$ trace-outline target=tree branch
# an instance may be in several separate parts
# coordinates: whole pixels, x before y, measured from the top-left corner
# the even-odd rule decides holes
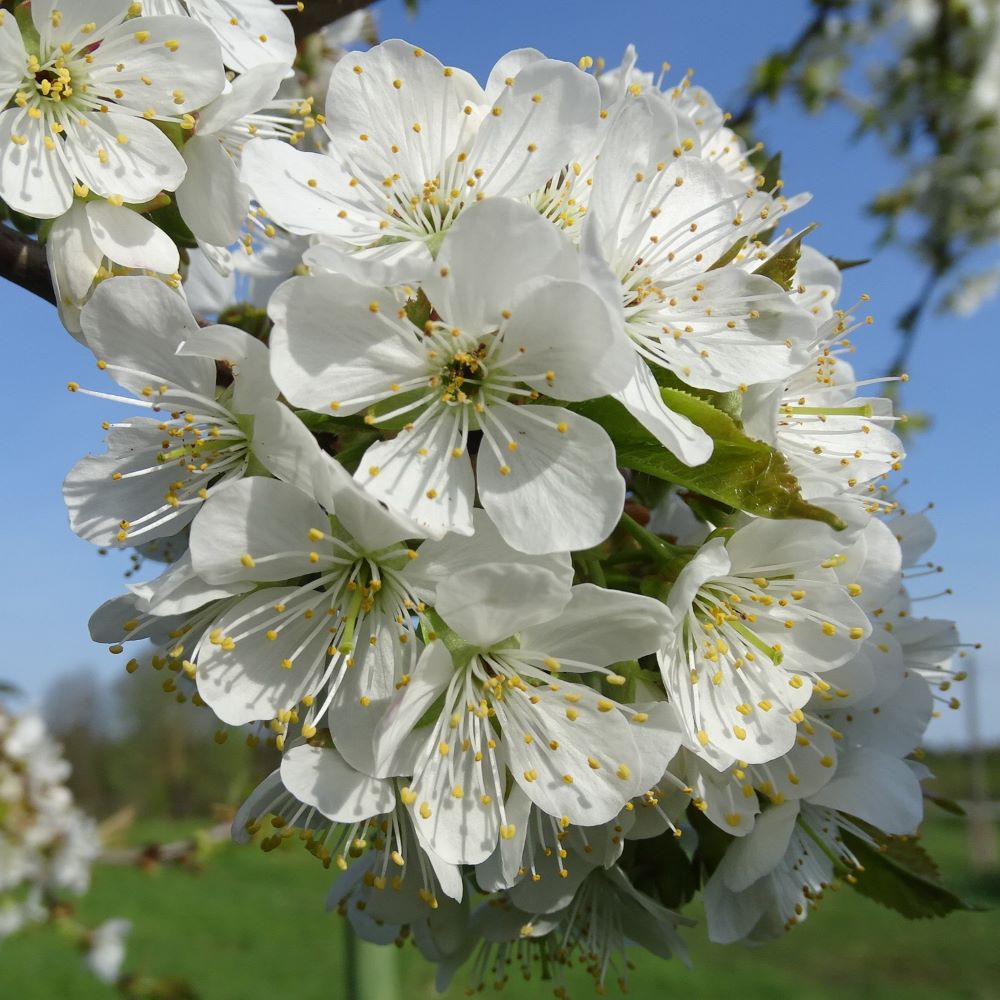
[[[371,5],[375,0],[305,0],[304,9],[300,12],[291,12],[290,17],[294,27],[296,37],[299,41],[333,21]]]
[[[51,280],[44,248],[37,241],[6,226],[0,224],[0,276],[18,285],[54,305],[56,304],[56,296]]]

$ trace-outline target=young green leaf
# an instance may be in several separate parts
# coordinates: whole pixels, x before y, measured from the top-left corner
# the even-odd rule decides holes
[[[975,910],[979,908],[965,902],[937,881],[938,871],[933,861],[914,839],[891,839],[886,842],[883,850],[845,831],[844,840],[864,868],[853,885],[858,892],[910,919],[921,919],[944,916],[956,910]]]
[[[814,229],[816,225],[811,225],[801,231],[757,268],[754,273],[767,277],[779,285],[787,292],[791,291],[793,281],[800,257],[803,238]]]
[[[839,530],[844,525],[836,515],[803,500],[797,480],[783,456],[769,445],[748,437],[730,416],[703,400],[680,390],[661,388],[662,397],[671,409],[689,418],[713,438],[715,445],[712,457],[702,466],[688,467],[671,454],[618,402],[608,397],[573,405],[573,409],[603,426],[615,444],[619,465],[674,483],[725,505],[768,518],[801,518],[822,521]]]

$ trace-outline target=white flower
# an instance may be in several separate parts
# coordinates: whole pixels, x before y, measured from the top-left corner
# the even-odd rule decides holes
[[[328,720],[340,751],[354,765],[375,774],[371,743],[373,730],[402,677],[411,673],[420,648],[412,617],[418,606],[400,572],[417,554],[405,540],[419,535],[411,523],[392,516],[361,490],[336,463],[328,459],[329,472],[341,480],[328,487],[323,505],[291,485],[259,477],[248,478],[225,489],[207,503],[192,526],[191,550],[194,572],[211,584],[269,583],[232,606],[214,622],[208,638],[194,654],[200,695],[223,721],[237,726],[255,720],[284,719],[301,704],[306,705],[302,731],[309,737]]]
[[[858,389],[892,379],[858,380],[844,355],[854,349],[845,338],[856,326],[852,317],[841,311],[830,312],[834,287],[829,269],[811,257],[803,273],[815,281],[814,292],[806,291],[803,303],[817,322],[810,363],[785,381],[752,385],[743,397],[742,419],[747,433],[774,446],[785,455],[806,499],[830,497],[854,491],[861,502],[876,489],[868,484],[889,472],[900,468],[906,451],[893,429],[896,420],[891,399],[858,396]]]
[[[29,54],[18,38],[14,16],[7,12],[1,31],[7,55],[17,69],[17,79],[5,69],[1,99],[15,104],[0,114],[0,196],[11,207],[37,218],[57,218],[70,208],[74,195],[91,191],[118,204],[147,202],[163,189],[174,190],[185,174],[183,157],[153,121],[192,123],[191,113],[218,96],[225,83],[219,45],[208,29],[177,17],[128,17],[133,8],[123,0],[76,0],[64,9],[54,0],[40,0],[31,5],[31,17],[39,35],[39,54]]]
[[[401,429],[394,439],[373,444],[362,458],[356,477],[371,493],[418,522],[430,534],[471,533],[474,491],[508,543],[525,552],[567,551],[595,546],[609,534],[620,515],[625,492],[609,436],[598,425],[563,408],[534,404],[543,395],[564,402],[602,396],[624,385],[630,366],[628,343],[611,322],[603,300],[580,275],[580,256],[561,234],[524,205],[495,198],[466,211],[450,230],[438,257],[438,271],[423,284],[435,316],[420,330],[386,291],[334,275],[294,279],[277,292],[271,302],[273,371],[281,390],[295,404],[341,416],[364,412],[367,424]],[[470,437],[478,444],[475,477],[470,454]]]
[[[200,329],[182,298],[154,278],[113,278],[99,285],[82,313],[81,322],[86,340],[102,369],[135,398],[119,397],[70,385],[71,390],[146,408],[152,415],[110,424],[107,454],[82,459],[67,476],[63,490],[74,532],[98,545],[118,545],[172,535],[190,521],[205,498],[225,482],[243,476],[253,456],[268,468],[292,467],[301,461],[301,451],[290,435],[298,422],[287,408],[274,401],[278,393],[268,374],[267,347],[239,329],[222,326]],[[217,363],[223,367],[232,383],[221,395],[216,393]]]
[[[253,142],[246,148],[243,175],[268,214],[292,233],[322,235],[335,247],[340,269],[380,284],[417,279],[428,271],[442,236],[469,203],[497,196],[524,198],[543,186],[592,143],[599,126],[599,93],[595,80],[569,64],[546,59],[523,60],[517,52],[500,59],[485,90],[465,71],[446,67],[420,48],[392,39],[365,53],[353,53],[334,66],[326,106],[329,155],[303,153],[274,142]]]
[[[920,774],[901,757],[912,750],[931,717],[931,702],[925,682],[913,675],[898,692],[871,715],[856,711],[830,713],[827,718],[844,730],[836,735],[844,743],[833,778],[805,800],[778,803],[761,815],[751,833],[731,846],[705,888],[705,903],[710,939],[723,944],[740,939],[763,940],[800,923],[837,876],[864,879],[863,871],[842,836],[843,829],[871,844],[871,838],[853,820],[860,820],[890,834],[911,835],[921,820],[923,809]]]
[[[500,838],[511,839],[518,833],[505,808],[508,774],[540,811],[588,827],[608,821],[648,782],[643,773],[664,766],[677,750],[677,738],[654,709],[628,707],[584,685],[556,678],[558,671],[602,673],[613,687],[623,682],[607,665],[649,653],[664,636],[669,620],[664,606],[645,598],[584,585],[569,590],[554,586],[553,575],[536,567],[512,565],[466,569],[438,585],[435,611],[454,633],[429,642],[409,680],[397,694],[376,731],[376,760],[398,757],[398,747],[414,732],[420,740],[402,764],[413,777],[403,796],[420,831],[440,857],[455,863],[480,863],[492,853]]]
[[[664,685],[683,723],[688,747],[721,769],[738,760],[761,764],[789,752],[814,685],[825,686],[821,674],[852,659],[872,630],[868,618],[849,593],[863,591],[863,581],[843,586],[832,569],[843,559],[841,551],[850,538],[839,538],[831,529],[816,522],[754,520],[739,529],[727,540],[712,538],[681,572],[667,601],[677,624],[671,640],[658,654]]]
[[[627,992],[628,970],[632,967],[628,957],[628,946],[636,943],[663,960],[676,956],[687,964],[687,949],[676,928],[694,923],[669,910],[631,883],[624,871],[617,866],[607,869],[593,868],[560,909],[543,913],[524,906],[511,894],[503,894],[486,902],[473,914],[466,931],[465,941],[443,960],[436,985],[443,992],[460,967],[470,957],[466,991],[469,996],[485,989],[488,982],[498,989],[505,984],[510,973],[516,971],[528,981],[538,968],[542,977],[556,980],[556,996],[566,995],[562,983],[566,970],[578,962],[593,979],[598,993],[604,994],[606,979],[613,977],[623,992]]]
[[[0,705],[0,939],[26,925],[47,920],[51,901],[64,893],[82,895],[89,888],[91,867],[101,849],[95,822],[75,808],[72,796],[65,783],[70,773],[60,746],[52,740],[41,717],[30,710],[16,717]]]
[[[245,71],[217,98],[200,112],[192,135],[181,150],[188,170],[176,193],[178,207],[185,222],[198,240],[211,245],[225,247],[237,240],[250,210],[252,192],[240,181],[239,164],[243,146],[255,136],[295,141],[302,137],[309,118],[310,102],[274,97],[288,68],[284,63],[263,63]]]
[[[297,830],[303,831],[307,849],[327,867],[332,864],[343,873],[335,883],[327,900],[330,909],[351,895],[366,897],[370,907],[365,920],[391,924],[395,928],[422,919],[451,899],[462,901],[465,888],[460,870],[437,857],[422,840],[398,798],[398,782],[370,777],[353,769],[324,735],[285,750],[280,767],[261,783],[238,811],[232,826],[233,839],[243,844],[263,829],[263,818],[270,813],[272,834],[260,843],[268,851]]]
[[[615,395],[675,454],[688,465],[702,464],[711,455],[712,441],[705,432],[665,406],[648,363],[665,368],[689,385],[724,392],[792,375],[807,363],[805,348],[814,337],[814,322],[769,278],[748,272],[736,262],[717,266],[735,246],[766,224],[747,208],[747,190],[734,184],[720,167],[685,154],[673,113],[655,97],[636,99],[627,104],[610,127],[595,172],[585,233],[607,260],[621,287],[616,290],[624,308],[625,329],[635,349],[630,385]],[[783,208],[773,201],[770,211],[777,218]]]
[[[105,921],[92,931],[89,938],[88,949],[85,959],[88,968],[103,982],[111,984],[117,982],[126,953],[125,941],[132,928],[131,921],[118,918]]]
[[[288,74],[296,54],[294,30],[284,11],[295,8],[295,4],[278,4],[267,0],[168,0],[142,0],[142,8],[145,14],[165,14],[187,15],[208,26],[221,44],[225,65],[240,73],[248,72],[260,65],[277,62],[284,65]]]
[[[161,275],[175,288],[179,285],[179,252],[172,239],[154,224],[126,206],[115,205],[108,201],[84,201],[76,198],[69,210],[56,220],[46,242],[46,252],[61,319],[69,332],[79,340],[83,340],[80,315],[97,281],[115,274],[139,271]]]

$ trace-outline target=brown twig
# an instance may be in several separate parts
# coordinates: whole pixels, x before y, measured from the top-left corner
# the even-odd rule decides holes
[[[194,836],[171,842],[150,844],[141,847],[127,848],[106,848],[102,853],[100,859],[102,863],[117,866],[132,866],[147,868],[161,864],[185,864],[195,857],[201,847],[227,842],[230,838],[230,823],[221,823],[200,832]]]
[[[0,276],[22,287],[52,304],[56,304],[56,297],[50,276],[44,248],[35,240],[8,227],[0,224]]]

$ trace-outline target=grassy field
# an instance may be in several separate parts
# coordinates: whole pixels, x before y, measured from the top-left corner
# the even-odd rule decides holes
[[[93,889],[80,906],[80,917],[95,921],[114,914],[134,920],[127,970],[187,979],[202,1000],[250,1000],[257,997],[338,1000],[343,996],[343,923],[337,916],[324,913],[323,902],[329,874],[293,843],[267,856],[252,848],[222,847],[202,873],[166,868],[149,873],[129,868],[97,869]],[[688,1000],[727,998],[875,998],[1000,1000],[1000,912],[958,913],[945,920],[908,922],[845,888],[828,897],[805,925],[764,950],[708,945],[699,926],[688,932],[694,969],[637,955],[629,995],[639,998],[679,997]],[[0,944],[0,996],[6,1000],[111,1000],[117,993],[91,979],[72,950],[55,940],[55,932],[46,928]],[[974,877],[965,862],[966,840],[964,821],[938,813],[928,826],[925,839],[950,885],[972,902],[1000,907],[1000,874]],[[434,998],[433,973],[413,948],[391,954],[407,1000]],[[510,983],[504,995],[513,1000],[551,996],[547,983]],[[175,837],[191,826],[143,827],[146,837]],[[584,976],[571,982],[572,997],[594,996],[592,982]],[[367,951],[361,961],[385,962],[384,954]],[[447,997],[464,996],[461,982]],[[374,993],[369,1000],[389,1000]]]

